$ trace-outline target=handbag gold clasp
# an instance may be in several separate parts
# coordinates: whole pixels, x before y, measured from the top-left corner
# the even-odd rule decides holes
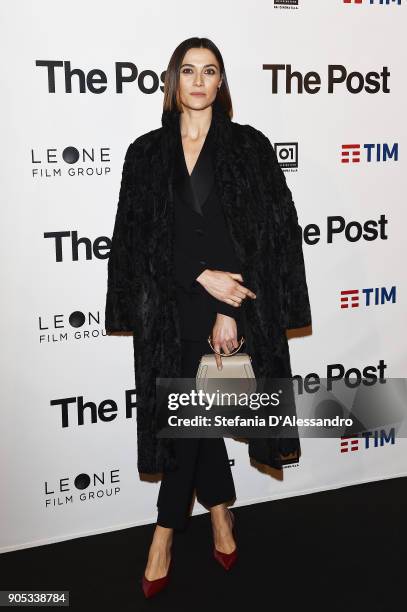
[[[227,357],[231,356],[240,350],[240,349],[242,345],[245,340],[243,336],[241,338],[239,342],[240,342],[240,344],[238,348],[237,348],[232,352],[228,354],[216,351],[215,350],[212,344],[212,340],[210,335],[208,338],[208,341],[210,345],[213,352],[219,355]]]

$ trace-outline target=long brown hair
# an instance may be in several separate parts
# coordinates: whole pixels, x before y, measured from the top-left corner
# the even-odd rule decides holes
[[[193,37],[183,41],[176,47],[170,59],[165,75],[163,111],[182,111],[181,104],[179,98],[179,90],[180,70],[183,59],[188,50],[192,48],[204,48],[213,52],[219,64],[220,72],[222,79],[222,83],[217,92],[216,104],[221,106],[231,119],[233,116],[233,111],[232,102],[222,55],[216,45],[208,38]]]

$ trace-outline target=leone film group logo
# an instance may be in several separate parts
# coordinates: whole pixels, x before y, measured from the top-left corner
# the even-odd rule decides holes
[[[121,492],[120,481],[120,472],[119,468],[112,468],[107,470],[106,469],[96,472],[84,472],[73,475],[66,475],[48,480],[44,481],[44,503],[46,508],[55,509],[62,507],[71,506],[78,502],[83,503],[90,503],[94,504],[96,500],[103,500],[108,497],[118,496]]]
[[[111,169],[111,151],[109,146],[78,146],[68,145],[60,147],[31,148],[30,152],[31,172],[32,179],[58,179],[64,177],[72,177],[80,179],[89,177],[110,175]]]
[[[104,319],[102,322],[102,314],[99,309],[94,311],[86,310],[75,310],[69,313],[53,313],[45,315],[38,315],[38,323],[39,343],[42,345],[51,345],[70,342],[87,341],[101,338],[107,335],[104,326]]]

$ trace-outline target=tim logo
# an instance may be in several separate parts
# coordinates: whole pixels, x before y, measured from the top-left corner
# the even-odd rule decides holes
[[[374,288],[365,288],[361,290],[357,289],[347,290],[342,290],[340,293],[340,309],[356,308],[363,306],[367,307],[375,305],[383,305],[386,303],[396,303],[396,287],[392,286],[389,291],[386,287]]]
[[[363,432],[360,437],[354,436],[340,436],[340,453],[345,453],[382,447],[386,444],[395,444],[395,429],[392,427],[388,433],[383,429]]]
[[[370,163],[375,162],[386,162],[390,160],[398,161],[398,143],[394,143],[391,147],[387,144],[374,143],[360,144],[343,144],[341,148],[341,164],[350,164],[359,163],[363,161]]]
[[[274,148],[280,165],[282,169],[298,169],[298,142],[282,142],[280,143],[274,143]]]
[[[392,4],[401,5],[401,0],[343,0],[344,5],[345,4],[360,4],[367,3],[371,5],[388,5]]]

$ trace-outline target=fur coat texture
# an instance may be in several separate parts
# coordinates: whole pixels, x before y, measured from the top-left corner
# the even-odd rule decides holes
[[[151,474],[176,469],[177,463],[171,439],[157,438],[157,412],[155,402],[155,377],[179,377],[181,369],[180,332],[175,291],[173,264],[174,225],[174,202],[172,185],[174,150],[179,122],[179,112],[163,111],[162,126],[138,137],[129,146],[125,156],[108,266],[105,323],[106,331],[133,331],[137,416],[138,472]],[[245,303],[246,331],[244,351],[250,355],[256,377],[292,377],[286,329],[311,325],[311,315],[302,248],[302,231],[290,190],[269,139],[254,127],[233,122],[216,102],[212,106],[215,146],[214,170],[216,184],[230,234],[240,264],[243,283],[258,295],[255,300],[248,298]],[[258,463],[281,469],[290,453],[300,456],[300,442],[298,438],[248,439],[248,455]]]

